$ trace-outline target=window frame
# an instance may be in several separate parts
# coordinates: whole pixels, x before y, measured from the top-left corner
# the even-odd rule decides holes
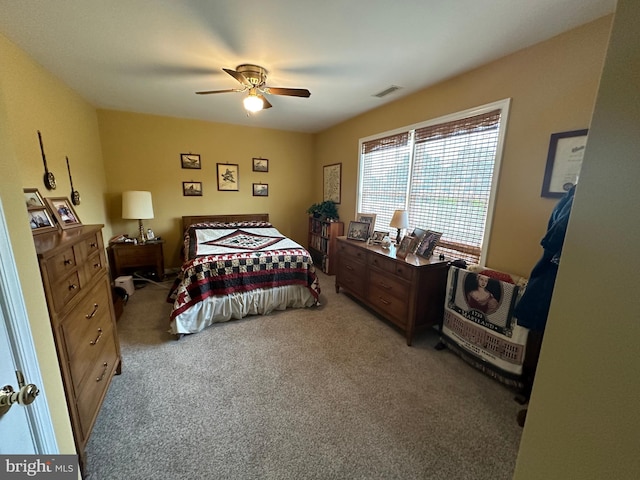
[[[359,139],[358,152],[358,178],[355,216],[361,210],[363,183],[363,144],[382,138],[409,132],[410,138],[410,148],[409,171],[410,179],[407,185],[406,203],[404,207],[408,207],[413,171],[415,142],[414,137],[414,131],[418,129],[471,117],[499,109],[501,111],[495,157],[492,174],[491,184],[483,235],[478,263],[485,266],[492,229],[499,179],[509,117],[511,98],[506,98],[494,102],[445,115],[407,126],[383,132]],[[431,228],[427,225],[416,225],[411,227]]]

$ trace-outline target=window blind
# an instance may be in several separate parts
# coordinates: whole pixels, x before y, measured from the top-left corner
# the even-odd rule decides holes
[[[441,232],[442,236],[435,253],[442,253],[451,258],[461,258],[470,263],[479,263],[487,226],[487,217],[493,194],[492,188],[502,116],[502,108],[494,108],[476,115],[462,115],[445,122],[435,122],[399,133],[383,136],[362,142],[360,166],[359,212],[377,214],[375,230],[390,231],[389,224],[394,210],[405,208],[409,213],[410,234],[415,227]]]

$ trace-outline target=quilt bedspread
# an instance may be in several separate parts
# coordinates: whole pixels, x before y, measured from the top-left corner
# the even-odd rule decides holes
[[[172,319],[192,306],[209,297],[239,292],[246,292],[257,289],[293,285],[300,285],[308,288],[317,302],[320,290],[311,257],[307,250],[292,240],[283,235],[269,224],[250,224],[195,225],[190,227],[185,235],[184,252],[189,259],[185,262],[168,295],[167,301],[174,305],[170,318]]]

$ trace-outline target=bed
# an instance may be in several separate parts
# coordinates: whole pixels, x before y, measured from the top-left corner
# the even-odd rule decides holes
[[[312,307],[318,304],[320,289],[311,257],[307,250],[281,233],[270,223],[268,214],[241,214],[237,215],[182,216],[182,230],[184,235],[182,267],[168,294],[167,301],[173,305],[170,317],[170,332],[178,337],[199,332],[212,324],[259,314],[265,315],[277,310]]]

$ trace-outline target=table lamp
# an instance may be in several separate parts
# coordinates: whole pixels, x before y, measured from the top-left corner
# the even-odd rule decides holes
[[[127,191],[122,193],[122,219],[137,219],[139,223],[139,230],[138,243],[145,243],[147,239],[145,233],[142,220],[145,219],[153,219],[154,217],[151,192],[143,191]]]
[[[396,241],[396,245],[399,245],[401,240],[402,235],[401,234],[402,230],[408,228],[409,224],[408,223],[408,214],[406,210],[401,209],[399,210],[395,210],[389,226],[393,228],[397,228],[398,230]]]

